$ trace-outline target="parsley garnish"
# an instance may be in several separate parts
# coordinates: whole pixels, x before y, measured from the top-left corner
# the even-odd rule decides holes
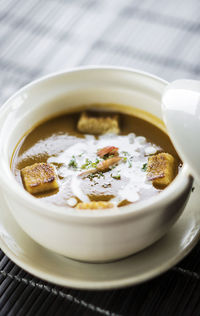
[[[76,156],[72,156],[72,158],[69,163],[68,166],[69,167],[73,167],[71,168],[77,169],[77,163],[75,157]]]
[[[131,168],[132,166],[132,164],[129,158],[128,162],[129,166],[127,167]]]
[[[111,176],[113,179],[120,180],[121,179],[121,175],[118,173],[116,174],[111,174]]]
[[[102,173],[104,172],[100,172],[99,170],[99,172],[91,174],[90,173],[87,177],[91,182],[96,176],[99,180],[102,176],[103,177],[105,178],[105,175]]]
[[[132,162],[130,161],[134,158],[133,157],[132,155],[130,158],[129,153],[125,151],[123,151],[123,153],[125,156],[124,158],[123,156],[123,161],[124,163],[128,162],[128,168],[131,168],[132,166]],[[128,155],[129,157],[127,157]]]
[[[147,163],[144,163],[142,167],[142,170],[145,171],[147,170]]]
[[[91,166],[92,162],[93,161],[91,161],[87,158],[86,157],[85,164],[84,163],[81,167],[81,169],[87,169]]]
[[[100,171],[97,173],[96,174],[98,178],[103,177],[105,178],[105,176],[103,172]]]
[[[105,183],[101,186],[105,188],[111,187],[111,184],[109,183]]]
[[[91,167],[96,168],[98,164],[100,161],[97,157],[96,160],[96,161],[91,163]]]
[[[82,165],[81,168],[82,169],[96,168],[98,163],[101,161],[97,158],[95,162],[93,162],[87,158],[86,157],[85,164]]]

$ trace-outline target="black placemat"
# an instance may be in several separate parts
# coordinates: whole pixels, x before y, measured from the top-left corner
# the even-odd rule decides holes
[[[18,267],[13,263],[1,252],[0,271],[0,315],[100,315],[180,315],[199,315],[200,307],[200,265],[199,246],[197,246],[187,258],[186,258],[177,266],[161,276],[137,286],[117,290],[103,291],[91,291],[75,290],[58,286],[39,280]]]
[[[13,93],[25,84],[36,78],[47,73],[81,65],[94,64],[104,64],[125,66],[142,69],[160,76],[168,80],[183,78],[199,79],[200,73],[199,57],[200,53],[200,0],[170,0],[166,1],[146,0],[125,1],[117,0],[73,0],[50,0],[46,1],[36,0],[2,0],[0,7],[0,98],[1,104]],[[200,244],[198,244],[189,256],[168,272],[153,280],[137,286],[119,290],[98,292],[94,291],[81,291],[64,288],[47,283],[32,276],[15,265],[1,251],[0,256],[0,315],[140,315],[200,315]]]

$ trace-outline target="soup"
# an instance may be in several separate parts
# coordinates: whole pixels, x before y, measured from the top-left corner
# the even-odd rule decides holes
[[[108,112],[109,104],[108,109],[100,111],[90,110],[64,114],[47,120],[32,128],[19,142],[13,155],[11,166],[17,180],[26,190],[37,198],[56,205],[74,207],[80,209],[99,209],[117,207],[145,200],[159,193],[172,182],[178,171],[180,160],[166,133],[155,125],[135,115],[133,108],[128,114],[121,112]]]

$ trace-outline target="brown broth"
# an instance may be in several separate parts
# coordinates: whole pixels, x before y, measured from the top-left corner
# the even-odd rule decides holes
[[[25,167],[40,162],[46,162],[50,157],[54,157],[64,152],[72,145],[84,139],[84,135],[77,131],[77,123],[80,113],[70,113],[49,119],[35,127],[26,135],[20,141],[17,146],[12,158],[11,167],[15,175],[18,182],[23,185],[20,171]],[[169,153],[174,156],[177,166],[180,164],[180,160],[167,134],[153,124],[141,118],[131,115],[123,113],[118,113],[120,118],[120,125],[121,131],[120,135],[124,136],[134,132],[138,136],[144,136],[148,142],[161,148],[162,151]],[[102,200],[107,201],[118,195],[119,190],[128,183],[128,179],[122,175],[121,179],[117,180],[111,177],[111,171],[104,173],[99,179],[95,178],[91,181],[88,177],[81,182],[81,191],[91,199],[95,201]],[[35,195],[36,197],[41,198],[48,202],[59,205],[67,205],[67,200],[74,195],[71,188],[71,183],[72,177],[70,176],[63,179],[59,174],[59,190],[54,191],[47,193]],[[161,192],[152,186],[150,189],[140,190],[140,199],[146,199]],[[57,164],[58,171],[62,165]],[[109,115],[109,111],[102,114]],[[128,203],[126,200],[121,205]]]

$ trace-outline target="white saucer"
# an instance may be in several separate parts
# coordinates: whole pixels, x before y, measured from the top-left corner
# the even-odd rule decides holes
[[[189,202],[181,217],[167,235],[154,245],[135,255],[122,260],[111,263],[103,264],[91,264],[79,262],[58,255],[45,249],[29,238],[17,224],[11,214],[3,198],[0,199],[0,245],[2,249],[9,258],[22,268],[36,276],[44,280],[63,286],[84,289],[108,289],[134,285],[154,277],[165,271],[174,265],[184,257],[195,245],[199,239],[200,235],[200,213],[199,209],[200,201],[200,187],[195,184],[195,190],[191,195]]]

